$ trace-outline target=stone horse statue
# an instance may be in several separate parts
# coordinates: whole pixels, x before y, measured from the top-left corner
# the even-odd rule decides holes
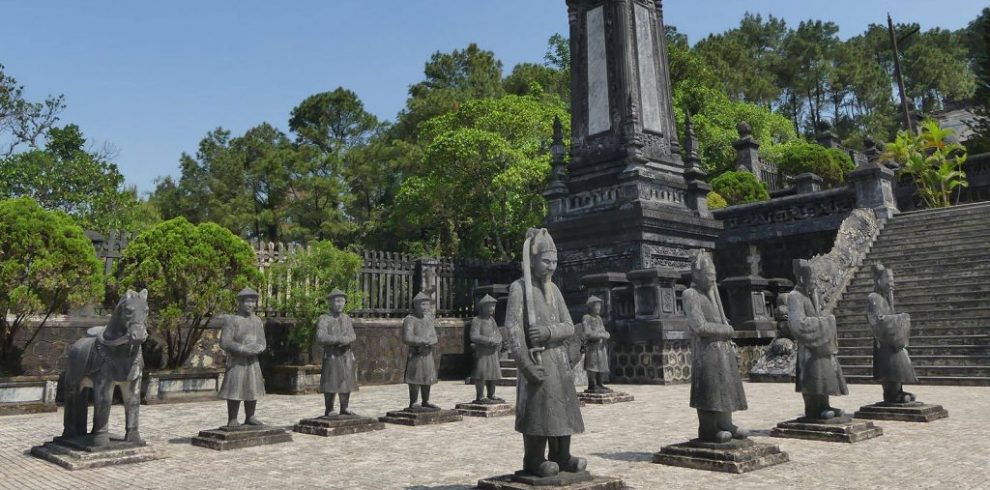
[[[73,344],[68,353],[68,358],[59,381],[64,390],[64,425],[63,438],[73,438],[90,435],[91,441],[86,441],[93,446],[108,446],[110,442],[108,430],[109,415],[114,387],[120,387],[125,407],[126,419],[126,442],[142,443],[138,428],[138,418],[140,402],[140,390],[143,362],[141,346],[149,337],[145,323],[148,314],[147,289],[138,293],[129,289],[115,307],[108,325],[89,329],[86,336]],[[91,434],[86,431],[88,413],[86,388],[92,389],[94,401],[93,427]]]

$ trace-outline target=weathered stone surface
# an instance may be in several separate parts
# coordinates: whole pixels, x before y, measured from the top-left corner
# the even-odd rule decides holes
[[[292,429],[296,432],[327,437],[346,435],[385,429],[384,423],[373,418],[348,415],[334,415],[300,420]]]
[[[191,443],[196,446],[217,450],[229,450],[288,442],[292,442],[292,435],[284,428],[278,427],[242,425],[234,427],[225,426],[215,429],[200,431],[198,436],[192,438]]]
[[[41,446],[31,447],[31,455],[43,459],[69,470],[86,469],[107,466],[142,462],[164,458],[163,454],[143,442],[139,443],[125,442],[122,436],[116,435],[110,435],[110,446],[95,447],[91,443],[91,437],[79,437],[70,439],[59,437]]]
[[[388,411],[385,416],[379,418],[380,422],[411,426],[428,425],[444,423],[457,422],[463,420],[462,415],[456,410],[409,409],[408,408],[398,411]]]
[[[562,472],[557,477],[541,478],[517,474],[506,475],[484,479],[478,482],[478,488],[485,490],[531,490],[539,488],[550,488],[564,490],[619,490],[626,488],[621,479],[604,476],[594,476],[585,471],[577,473]]]
[[[779,445],[759,443],[746,439],[744,440],[734,440],[724,444],[705,442],[694,440],[683,443],[666,446],[659,452],[652,455],[654,463],[705,470],[740,474],[789,461],[788,454],[779,450]]]
[[[579,392],[578,395],[579,400],[584,403],[597,404],[610,404],[634,401],[634,397],[627,393],[614,391],[607,393],[597,393]]]
[[[142,383],[142,404],[150,405],[156,404],[217,400],[217,393],[222,382],[225,369],[217,369],[195,368],[197,369],[186,369],[146,372]]]
[[[775,437],[802,439],[835,442],[855,443],[883,435],[883,429],[876,426],[871,422],[854,420],[849,417],[841,417],[827,420],[811,420],[804,417],[779,423],[771,431],[770,436]]]
[[[487,403],[475,403],[460,403],[455,406],[456,411],[465,416],[480,417],[489,418],[502,416],[513,415],[515,410],[514,405],[506,403],[497,403],[493,404]]]
[[[911,422],[929,422],[940,419],[947,418],[950,414],[940,405],[932,405],[919,402],[897,403],[879,402],[874,404],[862,406],[854,415],[858,419],[889,420]]]
[[[588,36],[587,72],[588,82],[587,104],[588,134],[594,134],[611,129],[610,121],[608,80],[605,31],[604,8],[596,8],[588,12],[586,20]]]

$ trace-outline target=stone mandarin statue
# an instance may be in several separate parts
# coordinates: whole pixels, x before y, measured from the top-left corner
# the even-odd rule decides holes
[[[805,417],[809,419],[829,419],[842,416],[842,410],[830,406],[829,396],[848,395],[848,389],[836,356],[838,349],[835,316],[821,313],[816,287],[817,283],[811,263],[806,260],[798,259],[793,262],[796,281],[795,289],[788,295],[788,321],[791,332],[798,344],[798,354],[796,380],[796,390],[803,394],[805,405]]]
[[[505,401],[495,396],[496,382],[501,379],[501,369],[499,361],[499,354],[503,341],[501,333],[493,316],[498,301],[488,294],[479,300],[478,307],[479,314],[472,319],[470,330],[470,341],[475,354],[475,364],[472,373],[472,379],[476,388],[476,399],[473,403],[500,403]],[[484,396],[487,387],[487,397]]]
[[[584,432],[584,427],[574,382],[574,377],[565,342],[574,335],[574,326],[563,297],[551,278],[557,266],[557,254],[555,244],[546,229],[528,229],[523,251],[523,277],[510,285],[506,319],[506,326],[510,340],[510,351],[522,375],[518,378],[515,428],[524,438],[524,471],[538,477],[555,476],[561,471],[578,472],[586,469],[586,460],[574,457],[570,454],[571,434]],[[546,452],[549,444],[549,458]]]
[[[906,349],[909,340],[911,324],[909,315],[905,313],[897,314],[894,309],[894,281],[892,271],[881,264],[876,264],[872,267],[875,287],[875,291],[868,296],[866,311],[868,320],[875,338],[874,349],[874,368],[873,377],[882,383],[884,402],[893,403],[907,403],[915,400],[914,395],[903,391],[903,383],[918,383],[917,378]]]
[[[322,346],[324,352],[320,383],[320,392],[324,393],[325,407],[325,416],[331,416],[334,409],[334,397],[339,394],[340,398],[340,415],[357,415],[348,408],[351,392],[358,390],[354,368],[354,356],[350,346],[356,339],[351,318],[343,312],[346,305],[346,293],[335,288],[328,296],[329,313],[321,315],[317,321],[316,340]]]
[[[584,368],[587,372],[588,382],[587,393],[608,393],[613,391],[606,387],[604,383],[609,371],[608,354],[606,344],[611,335],[605,328],[601,315],[603,303],[602,299],[591,295],[586,302],[588,313],[582,317],[585,342],[585,351]]]
[[[739,371],[739,361],[732,339],[734,331],[726,318],[717,288],[715,267],[709,255],[702,250],[692,264],[692,286],[683,293],[684,310],[692,336],[692,361],[690,406],[697,410],[699,422],[698,437],[703,442],[727,443],[733,438],[742,439],[748,438],[748,431],[732,424],[732,412],[748,409]]]
[[[258,293],[249,288],[245,288],[237,294],[238,305],[236,315],[223,315],[218,318],[222,323],[220,346],[225,351],[227,369],[219,394],[220,398],[227,400],[228,427],[235,427],[239,425],[238,418],[240,403],[244,401],[245,415],[245,425],[264,426],[255,416],[257,401],[265,396],[264,380],[257,356],[267,348],[263,321],[254,313],[259,297]]]
[[[434,347],[438,342],[436,319],[430,311],[432,299],[429,295],[421,292],[413,298],[415,313],[405,317],[402,328],[402,340],[409,348],[404,378],[404,382],[408,384],[409,390],[409,409],[414,409],[418,396],[422,393],[422,408],[438,410],[441,408],[429,402],[431,386],[437,383],[438,379],[433,354]]]

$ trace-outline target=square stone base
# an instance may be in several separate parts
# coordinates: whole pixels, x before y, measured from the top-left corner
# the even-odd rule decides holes
[[[407,408],[402,410],[386,412],[386,416],[379,418],[380,422],[411,426],[428,425],[453,422],[457,422],[463,420],[461,414],[455,410],[431,409],[422,409],[420,408],[412,409]]]
[[[759,443],[747,439],[743,440],[734,440],[724,444],[703,442],[695,440],[663,447],[661,451],[653,455],[653,463],[704,470],[741,474],[789,461],[788,454],[779,450],[779,445]]]
[[[215,429],[200,431],[198,436],[192,438],[191,443],[196,446],[217,450],[229,450],[288,442],[292,442],[292,435],[286,429],[279,427],[241,425],[236,427],[222,427]]]
[[[479,480],[478,488],[484,490],[522,490],[545,489],[588,490],[620,490],[626,487],[621,479],[603,476],[594,476],[585,471],[575,473],[561,472],[558,476],[542,478],[520,471],[515,474],[505,475]]]
[[[614,391],[613,392],[603,393],[578,392],[578,398],[581,402],[593,404],[609,404],[634,401],[634,397],[630,394]]]
[[[107,466],[135,463],[160,459],[164,457],[161,453],[143,442],[139,443],[125,442],[122,436],[116,435],[110,435],[110,445],[99,447],[92,445],[92,436],[82,436],[69,439],[57,437],[52,441],[40,446],[31,447],[31,455],[46,460],[69,470],[86,469]]]
[[[870,405],[863,406],[853,415],[860,419],[887,420],[911,422],[928,422],[949,417],[947,412],[941,405],[931,405],[915,401],[916,402],[900,403],[880,402]]]
[[[875,426],[872,422],[855,420],[847,416],[825,420],[801,418],[779,423],[771,431],[770,435],[774,437],[791,438],[822,441],[854,443],[881,436],[883,432],[882,428]]]
[[[512,404],[506,403],[460,403],[455,406],[456,411],[465,416],[490,418],[511,415],[515,414],[515,408]]]
[[[334,415],[300,420],[292,429],[296,432],[327,437],[346,435],[385,429],[385,425],[381,422],[373,418],[350,415]]]

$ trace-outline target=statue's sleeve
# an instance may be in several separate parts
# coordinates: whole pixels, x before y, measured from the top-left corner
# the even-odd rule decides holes
[[[884,342],[883,323],[885,315],[885,306],[881,303],[882,299],[877,293],[872,293],[867,297],[866,313],[867,319],[874,335],[879,342]]]
[[[509,335],[508,343],[510,355],[520,367],[530,367],[532,363],[528,354],[528,350],[525,338],[524,307],[524,299],[523,288],[520,282],[515,282],[510,285],[506,312],[505,327],[508,337]]]
[[[220,346],[224,351],[241,355],[247,355],[247,353],[242,345],[234,340],[236,325],[234,319],[229,315],[224,315],[221,317],[222,325],[220,340]]]
[[[344,331],[340,343],[342,345],[349,345],[355,341],[356,341],[356,334],[353,328],[353,323],[352,319],[348,316],[342,314],[341,321],[344,328],[343,329]]]
[[[406,345],[415,346],[419,345],[424,341],[415,335],[413,322],[417,319],[411,315],[404,318],[402,329],[402,340]]]
[[[471,342],[477,344],[487,344],[489,341],[489,339],[481,334],[482,320],[477,317],[472,319],[470,330],[470,335],[469,337]]]
[[[329,345],[339,343],[330,333],[330,320],[326,315],[322,315],[318,318],[316,333],[316,339],[319,344],[324,345]]]
[[[705,316],[702,302],[704,299],[698,292],[693,289],[689,289],[684,292],[683,301],[683,305],[688,325],[693,335],[701,338],[714,337],[723,337],[727,335],[731,335],[731,331],[727,331],[726,325],[720,322],[709,322]]]
[[[259,337],[258,335],[259,340],[257,343],[260,347],[260,351],[257,353],[253,353],[251,354],[256,355],[266,350],[267,348],[267,337],[265,333],[264,326],[264,321],[255,315],[254,319],[256,320],[259,327],[258,329],[260,333]]]
[[[565,340],[573,336],[575,331],[574,325],[565,301],[562,294],[555,284],[551,283],[547,286],[553,288],[553,292],[560,322],[554,325],[549,325],[550,335],[550,340],[559,341]]]
[[[803,302],[804,296],[796,292],[793,292],[788,295],[787,301],[788,311],[788,325],[792,333],[799,341],[803,341],[797,336],[803,331],[802,328],[805,318],[805,311]]]

